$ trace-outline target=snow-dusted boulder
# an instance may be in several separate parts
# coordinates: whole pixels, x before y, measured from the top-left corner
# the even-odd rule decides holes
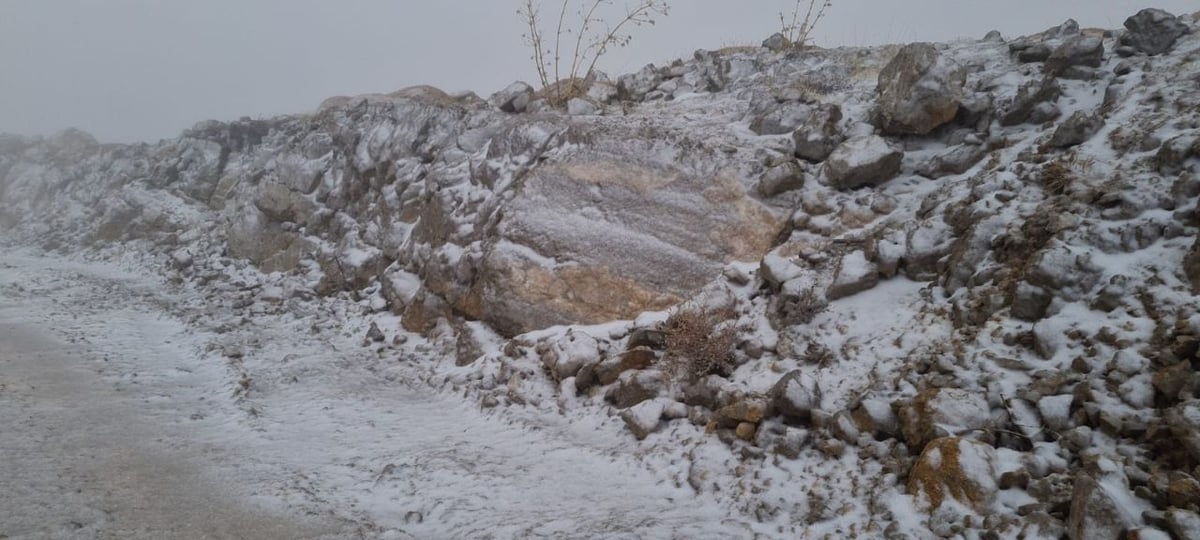
[[[1000,115],[1000,122],[1002,126],[1012,126],[1024,123],[1041,123],[1049,113],[1046,106],[1053,106],[1053,102],[1062,94],[1062,87],[1051,77],[1047,77],[1041,81],[1030,81],[1019,88],[1017,95],[1005,106]]]
[[[925,134],[940,126],[953,120],[958,110],[965,78],[965,71],[955,62],[930,43],[913,43],[903,47],[879,74],[877,87],[879,94],[874,121],[883,132],[891,134]]]
[[[955,501],[979,512],[985,512],[990,506],[998,491],[995,468],[997,459],[995,450],[990,445],[954,437],[945,437],[930,442],[923,450],[909,474],[908,491],[921,502],[923,507],[933,511],[950,501]]]
[[[1120,38],[1121,44],[1152,56],[1162,54],[1170,50],[1178,38],[1188,32],[1188,26],[1172,14],[1161,9],[1149,8],[1140,11],[1126,20],[1123,24],[1127,30]]]
[[[1044,61],[1043,70],[1048,76],[1061,76],[1070,68],[1075,66],[1098,67],[1102,64],[1104,51],[1103,40],[1097,36],[1079,35],[1068,40],[1054,49],[1053,53]]]
[[[775,410],[786,418],[803,422],[810,420],[813,409],[821,409],[821,391],[818,383],[815,378],[799,370],[794,370],[784,375],[772,388],[769,394]]]
[[[943,151],[927,161],[917,166],[917,173],[930,178],[940,178],[948,175],[961,174],[971,169],[988,154],[988,149],[984,145],[968,144],[960,144]]]
[[[758,193],[765,197],[773,197],[786,192],[800,189],[804,185],[807,175],[806,171],[797,162],[789,161],[770,168],[762,175],[757,188]]]
[[[539,352],[543,365],[559,380],[575,376],[583,368],[590,365],[594,365],[600,361],[600,346],[598,341],[593,337],[585,333],[570,330],[554,341],[539,344]]]
[[[521,113],[526,111],[532,103],[535,97],[534,89],[526,83],[518,81],[491,96],[488,101],[490,104],[503,112],[510,113]]]
[[[662,140],[648,139],[645,131],[632,128],[592,132],[589,146],[534,169],[496,210],[495,234],[487,239],[471,293],[480,316],[503,333],[511,335],[556,324],[595,323],[632,317],[643,311],[665,309],[700,289],[729,262],[760,259],[769,249],[785,222],[784,215],[751,197],[741,181],[720,171],[721,162],[694,163],[676,161]]]
[[[838,147],[826,160],[824,170],[826,180],[830,186],[839,189],[851,189],[867,186],[877,186],[895,177],[900,171],[903,156],[903,152],[894,149],[881,137],[872,135],[850,139]]]
[[[1130,527],[1141,524],[1141,512],[1151,507],[1133,494],[1122,474],[1111,472],[1097,478],[1087,474],[1080,474],[1075,478],[1074,493],[1068,515],[1068,536],[1073,539],[1118,538]]]
[[[838,125],[842,118],[842,112],[839,106],[835,104],[822,104],[814,108],[811,112],[792,134],[794,154],[799,158],[812,162],[819,162],[825,160],[842,141],[842,137],[838,130]]]
[[[922,448],[930,441],[938,437],[959,436],[989,427],[992,421],[989,406],[982,393],[953,388],[932,388],[922,392],[909,402],[901,405],[899,415],[906,442],[913,448]]]
[[[658,398],[641,402],[621,412],[620,416],[632,433],[640,440],[644,439],[651,433],[658,429],[665,410],[670,401],[664,398]]]
[[[1078,145],[1084,143],[1097,133],[1106,124],[1103,118],[1099,113],[1079,111],[1074,113],[1064,121],[1055,131],[1046,145],[1055,148],[1064,148]]]
[[[866,254],[861,250],[855,250],[840,259],[833,282],[825,295],[829,300],[833,300],[853,295],[872,288],[879,282],[879,274],[877,266],[866,258]]]

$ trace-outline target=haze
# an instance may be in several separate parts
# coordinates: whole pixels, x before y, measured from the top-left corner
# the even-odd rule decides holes
[[[0,132],[47,134],[75,126],[111,142],[150,141],[171,136],[200,120],[266,116],[312,110],[324,97],[389,91],[417,84],[430,84],[449,91],[472,90],[485,96],[517,79],[536,79],[523,44],[515,0],[449,0],[427,1],[377,0],[206,0],[202,2],[150,0],[0,0]],[[1099,0],[1018,0],[1003,2],[968,0],[915,0],[911,1],[838,0],[815,33],[816,43],[825,47],[977,37],[995,28],[1008,37],[1035,32],[1073,17],[1085,26],[1119,28],[1124,19],[1146,5],[1135,1]],[[639,31],[630,47],[607,56],[599,67],[612,74],[634,71],[642,65],[688,55],[695,49],[758,43],[779,28],[777,12],[790,8],[791,1],[690,0],[673,2],[671,16],[653,28]],[[1178,14],[1196,10],[1195,0],[1170,0],[1155,5]]]

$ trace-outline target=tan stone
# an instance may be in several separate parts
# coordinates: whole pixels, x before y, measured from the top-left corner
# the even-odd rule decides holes
[[[970,506],[978,511],[983,511],[990,503],[997,489],[994,477],[993,462],[995,458],[995,450],[986,444],[954,437],[947,437],[932,441],[926,446],[910,472],[907,485],[909,493],[915,497],[923,497],[930,511],[940,507],[948,498]]]

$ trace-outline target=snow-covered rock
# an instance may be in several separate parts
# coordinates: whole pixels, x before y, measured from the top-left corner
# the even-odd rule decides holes
[[[813,410],[821,408],[821,393],[819,385],[816,379],[800,370],[795,370],[784,375],[772,388],[770,392],[774,409],[787,418],[803,422],[810,420]]]
[[[923,391],[910,402],[900,407],[900,418],[904,436],[911,448],[922,448],[930,441],[936,438],[950,436],[960,436],[989,427],[992,423],[990,408],[985,398],[980,393],[954,388],[942,388]]]
[[[893,149],[883,137],[871,135],[849,139],[838,147],[828,157],[823,168],[826,180],[830,186],[839,189],[851,189],[867,186],[877,186],[891,180],[899,173],[904,152]]]
[[[964,70],[952,59],[941,53],[934,45],[927,43],[912,43],[904,46],[879,74],[878,87],[879,96],[875,113],[875,123],[886,134],[925,134],[940,126],[953,120],[958,110],[966,75]]]
[[[997,459],[995,450],[991,446],[974,441],[952,437],[946,437],[931,441],[924,449],[909,474],[908,486],[909,492],[924,502],[927,508],[935,510],[948,502],[955,501],[981,513],[986,512],[992,504],[998,489],[994,464]]]
[[[1120,38],[1121,44],[1150,55],[1158,55],[1169,51],[1178,39],[1189,31],[1189,27],[1172,14],[1163,10],[1154,8],[1147,8],[1128,18],[1124,23],[1126,31]]]

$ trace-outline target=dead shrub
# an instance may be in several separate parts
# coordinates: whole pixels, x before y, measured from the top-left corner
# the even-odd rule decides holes
[[[1052,161],[1043,166],[1041,170],[1041,182],[1044,188],[1051,194],[1058,195],[1065,193],[1068,187],[1075,182],[1076,178],[1075,173],[1070,165],[1065,161],[1060,159]]]
[[[668,370],[678,377],[696,379],[712,374],[728,375],[735,368],[734,351],[737,330],[735,324],[736,314],[731,307],[714,310],[705,310],[701,308],[680,309],[670,316],[659,328],[665,336],[666,346],[662,361]]]

